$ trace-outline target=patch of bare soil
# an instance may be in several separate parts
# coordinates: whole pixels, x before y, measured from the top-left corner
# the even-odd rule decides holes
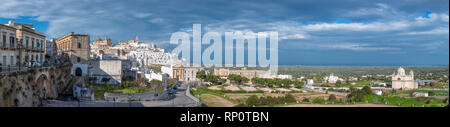
[[[237,105],[230,101],[225,99],[224,98],[209,94],[202,94],[200,97],[201,101],[202,99],[203,104],[204,104],[209,107],[233,107]]]

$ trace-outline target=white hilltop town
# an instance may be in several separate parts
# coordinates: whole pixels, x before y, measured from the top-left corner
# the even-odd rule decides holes
[[[115,80],[110,80],[109,84],[121,84],[122,79],[119,77],[136,79],[139,78],[145,78],[149,81],[154,79],[162,81],[166,78],[165,75],[172,76],[171,69],[174,66],[182,66],[182,61],[179,59],[177,54],[170,53],[161,48],[157,48],[155,44],[150,43],[140,42],[137,35],[135,40],[119,41],[117,45],[112,45],[111,38],[106,37],[103,41],[99,36],[91,45],[91,67],[94,71],[90,71],[90,77],[96,77],[98,81],[96,82],[100,83],[102,78],[110,78]],[[153,65],[163,66],[159,68],[164,68],[164,72],[161,72],[161,69],[149,68]],[[113,74],[117,78],[107,77]],[[119,67],[123,67],[122,69]]]

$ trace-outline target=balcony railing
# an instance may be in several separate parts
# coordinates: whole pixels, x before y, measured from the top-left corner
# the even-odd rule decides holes
[[[9,65],[0,65],[0,73],[7,72],[13,72],[18,71],[27,70],[35,68],[40,68],[56,66],[63,66],[71,64],[69,63],[71,62],[67,62],[63,63],[50,63],[38,64],[40,65],[36,64],[30,65],[31,64],[25,65],[26,64],[22,65],[17,65],[13,66]]]

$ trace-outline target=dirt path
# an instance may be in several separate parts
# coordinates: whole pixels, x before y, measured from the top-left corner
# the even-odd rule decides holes
[[[200,97],[203,104],[207,105],[209,107],[232,107],[236,105],[236,104],[225,99],[224,98],[209,94],[202,94]]]
[[[346,105],[328,105],[312,104],[294,104],[296,105],[281,106],[284,107],[397,107],[395,106],[390,105],[376,104],[362,104]]]

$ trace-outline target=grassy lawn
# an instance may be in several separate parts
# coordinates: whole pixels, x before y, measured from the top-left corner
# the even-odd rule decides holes
[[[444,103],[444,99],[441,99],[429,97],[408,98],[393,96],[383,96],[373,95],[369,95],[365,98],[370,102],[376,99],[378,102],[383,103],[383,99],[387,101],[389,105],[395,105],[405,107],[422,107],[420,106],[429,107],[442,107],[448,105],[448,103]]]
[[[416,92],[421,92],[426,93],[430,92],[434,93],[435,96],[449,96],[449,91],[439,90],[419,90]]]
[[[197,96],[197,95],[199,96],[203,94],[209,94],[224,98],[225,99],[232,102],[236,103],[237,101],[225,95],[222,91],[213,90],[198,88],[196,90],[192,90],[192,94]]]
[[[431,92],[435,95],[433,96],[449,96],[449,92],[448,91],[440,90],[418,90],[415,92],[427,93]],[[393,95],[408,95],[413,91],[409,90],[407,91],[400,91],[402,92],[393,93]],[[430,94],[429,96],[431,96]]]
[[[370,86],[370,84],[372,81],[364,80],[360,81],[356,81],[352,82],[349,83],[355,83],[355,85],[347,84],[343,85],[346,87],[351,87],[349,86],[357,87]],[[375,82],[384,82],[382,81],[374,81]]]

